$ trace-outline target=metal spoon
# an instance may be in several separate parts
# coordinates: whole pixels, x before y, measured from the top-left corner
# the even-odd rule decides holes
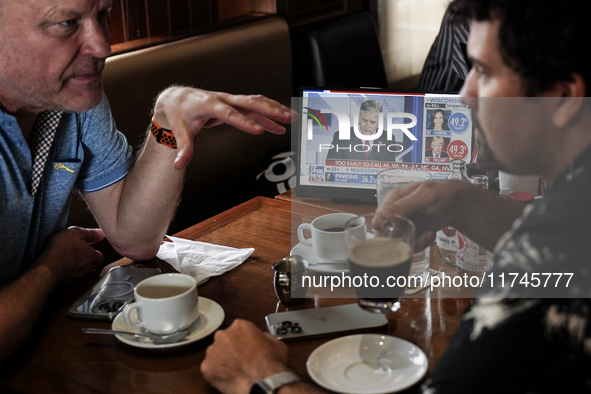
[[[146,332],[141,334],[132,332],[124,331],[120,331],[107,329],[87,328],[81,328],[82,332],[92,334],[122,334],[129,335],[142,338],[151,338],[154,344],[165,344],[174,343],[179,341],[185,338],[189,333],[187,330],[179,331],[169,334],[160,335]]]
[[[348,266],[349,263],[347,262],[309,262],[309,266],[327,265],[338,266]]]

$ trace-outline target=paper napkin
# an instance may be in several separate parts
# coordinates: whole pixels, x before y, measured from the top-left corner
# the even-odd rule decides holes
[[[254,252],[254,248],[248,248],[240,249],[219,245],[184,239],[170,236],[165,236],[173,242],[164,242],[157,253],[157,257],[167,262],[179,272],[193,276],[199,285],[211,277],[220,275],[235,268],[242,263]]]

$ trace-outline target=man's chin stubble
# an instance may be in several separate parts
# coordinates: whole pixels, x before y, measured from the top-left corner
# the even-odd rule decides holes
[[[478,157],[477,161],[479,165],[482,169],[489,170],[499,170],[504,171],[504,166],[501,165],[488,145],[487,141],[482,132],[480,124],[477,116],[474,112],[473,117],[473,131],[477,141],[478,151]]]
[[[102,100],[104,94],[102,80],[93,82],[86,86],[83,91],[75,91],[70,97],[65,100],[59,100],[57,104],[57,108],[52,108],[52,110],[57,110],[67,112],[84,112],[94,108],[99,105]],[[66,93],[65,91],[67,88],[65,83],[60,92],[62,95]]]

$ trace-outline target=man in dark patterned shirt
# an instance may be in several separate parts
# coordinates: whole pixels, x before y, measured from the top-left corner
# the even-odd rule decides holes
[[[551,180],[552,186],[544,198],[525,208],[465,182],[452,180],[417,183],[392,190],[378,210],[385,214],[398,213],[410,217],[417,227],[417,250],[432,243],[437,230],[449,224],[487,249],[495,251],[494,263],[475,302],[463,316],[463,321],[442,358],[421,390],[425,393],[570,393],[591,392],[590,258],[591,212],[588,201],[591,194],[591,103],[585,97],[591,84],[591,64],[585,59],[591,32],[587,25],[591,4],[565,0],[559,4],[549,0],[455,0],[451,6],[452,14],[472,19],[467,51],[473,65],[461,90],[463,101],[472,107],[474,125],[479,143],[479,162],[484,166],[522,175],[536,174]],[[263,336],[247,323],[240,321],[218,335],[201,367],[206,379],[223,392],[246,393],[251,383],[286,370],[287,351],[283,345]],[[315,392],[314,388],[299,382],[281,387],[278,392]]]
[[[457,22],[452,21],[452,8],[450,5],[444,15],[439,33],[433,43],[423,67],[418,83],[417,89],[421,91],[459,92],[467,76],[470,66],[467,56],[466,49],[470,28],[467,21]]]

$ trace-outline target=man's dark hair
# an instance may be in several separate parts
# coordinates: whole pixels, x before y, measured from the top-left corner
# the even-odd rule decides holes
[[[588,49],[591,38],[589,20],[591,13],[591,2],[585,1],[564,0],[559,2],[547,0],[454,0],[450,6],[457,20],[473,19],[479,21],[499,19],[501,23],[499,29],[500,50],[505,63],[523,78],[528,95],[536,95],[551,88],[558,82],[570,82],[574,73],[580,73],[588,90],[591,85],[591,62],[587,61]]]

